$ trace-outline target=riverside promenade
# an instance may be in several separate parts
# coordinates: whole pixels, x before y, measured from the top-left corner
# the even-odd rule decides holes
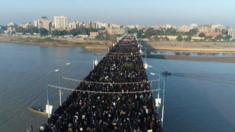
[[[140,47],[135,37],[130,35],[127,35],[111,48],[109,52],[99,63],[94,64],[94,68],[83,81],[81,81],[79,85],[68,97],[65,102],[63,102],[61,106],[55,110],[47,122],[40,127],[40,132],[54,131],[65,132],[63,131],[74,132],[78,132],[82,131],[89,132],[109,132],[113,131],[118,132],[157,132],[161,131],[161,124],[159,118],[159,116],[156,111],[152,90],[149,83],[142,59],[141,54]]]

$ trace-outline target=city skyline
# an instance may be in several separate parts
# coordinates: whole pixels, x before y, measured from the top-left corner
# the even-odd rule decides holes
[[[73,20],[77,19],[85,21],[102,21],[110,23],[115,23],[123,25],[137,24],[146,25],[159,25],[169,23],[167,24],[179,25],[195,23],[201,24],[205,24],[220,23],[229,26],[235,26],[233,20],[235,17],[232,13],[235,10],[231,8],[234,2],[227,3],[222,0],[209,0],[205,1],[201,0],[196,1],[178,0],[173,1],[167,0],[166,1],[152,0],[145,1],[141,0],[135,0],[134,4],[132,0],[121,0],[117,1],[113,0],[101,0],[97,1],[89,0],[84,1],[82,0],[71,0],[70,2],[63,0],[52,0],[48,1],[44,0],[39,1],[25,0],[20,1],[12,0],[7,1],[3,1],[1,2],[3,6],[0,10],[0,24],[6,24],[12,21],[17,23],[21,23],[31,21],[40,17],[41,16],[47,16],[51,18],[57,15],[62,15],[67,16]],[[25,8],[25,4],[31,5]]]

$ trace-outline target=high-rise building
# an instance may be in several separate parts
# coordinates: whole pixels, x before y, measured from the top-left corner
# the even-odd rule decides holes
[[[50,31],[51,26],[49,25],[51,25],[50,22],[50,20],[46,17],[44,16],[38,19],[38,23],[37,24],[38,28],[43,28],[49,31]]]
[[[64,16],[54,16],[54,28],[57,30],[66,30],[68,27],[68,18]]]
[[[34,27],[38,27],[38,20],[36,20],[32,23],[34,23]]]
[[[79,23],[78,21],[73,21],[68,23],[68,27],[66,27],[70,30],[75,29],[78,27]]]

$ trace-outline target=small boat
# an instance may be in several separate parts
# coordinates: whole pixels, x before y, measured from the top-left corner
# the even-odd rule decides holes
[[[47,116],[48,115],[45,110],[41,107],[36,106],[32,106],[28,108],[30,111],[37,113],[41,115]]]
[[[161,73],[163,74],[161,75],[166,76],[171,76],[172,74],[172,73],[168,71],[165,71]]]
[[[48,87],[47,89],[47,102],[45,106],[45,110],[43,107],[36,106],[32,106],[28,108],[29,110],[36,113],[41,115],[46,116],[49,118],[51,116],[53,108],[53,105],[50,105],[49,102],[48,91]]]

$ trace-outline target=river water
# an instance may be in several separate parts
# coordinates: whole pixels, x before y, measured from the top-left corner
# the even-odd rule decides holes
[[[0,46],[0,131],[7,132],[23,131],[32,124],[35,130],[41,124],[47,121],[45,117],[27,110],[31,106],[44,106],[46,102],[46,90],[48,84],[60,85],[66,87],[73,88],[77,86],[79,82],[74,82],[62,79],[62,76],[79,79],[83,79],[92,69],[92,62],[95,58],[100,59],[105,55],[85,52],[80,48],[48,48],[30,45],[8,44],[1,43]],[[146,59],[147,63],[153,66],[148,69],[149,79],[155,79],[149,74],[152,72],[161,72],[166,70],[171,71],[175,75],[167,78],[166,92],[165,109],[164,132],[235,132],[235,87],[235,64],[222,63],[204,62],[178,61],[151,59]],[[59,103],[58,91],[54,89],[49,89],[49,98],[50,102],[56,108]],[[63,91],[63,101],[69,93],[69,92]],[[61,72],[54,72],[54,69],[59,69]],[[71,65],[67,66],[68,61]]]

